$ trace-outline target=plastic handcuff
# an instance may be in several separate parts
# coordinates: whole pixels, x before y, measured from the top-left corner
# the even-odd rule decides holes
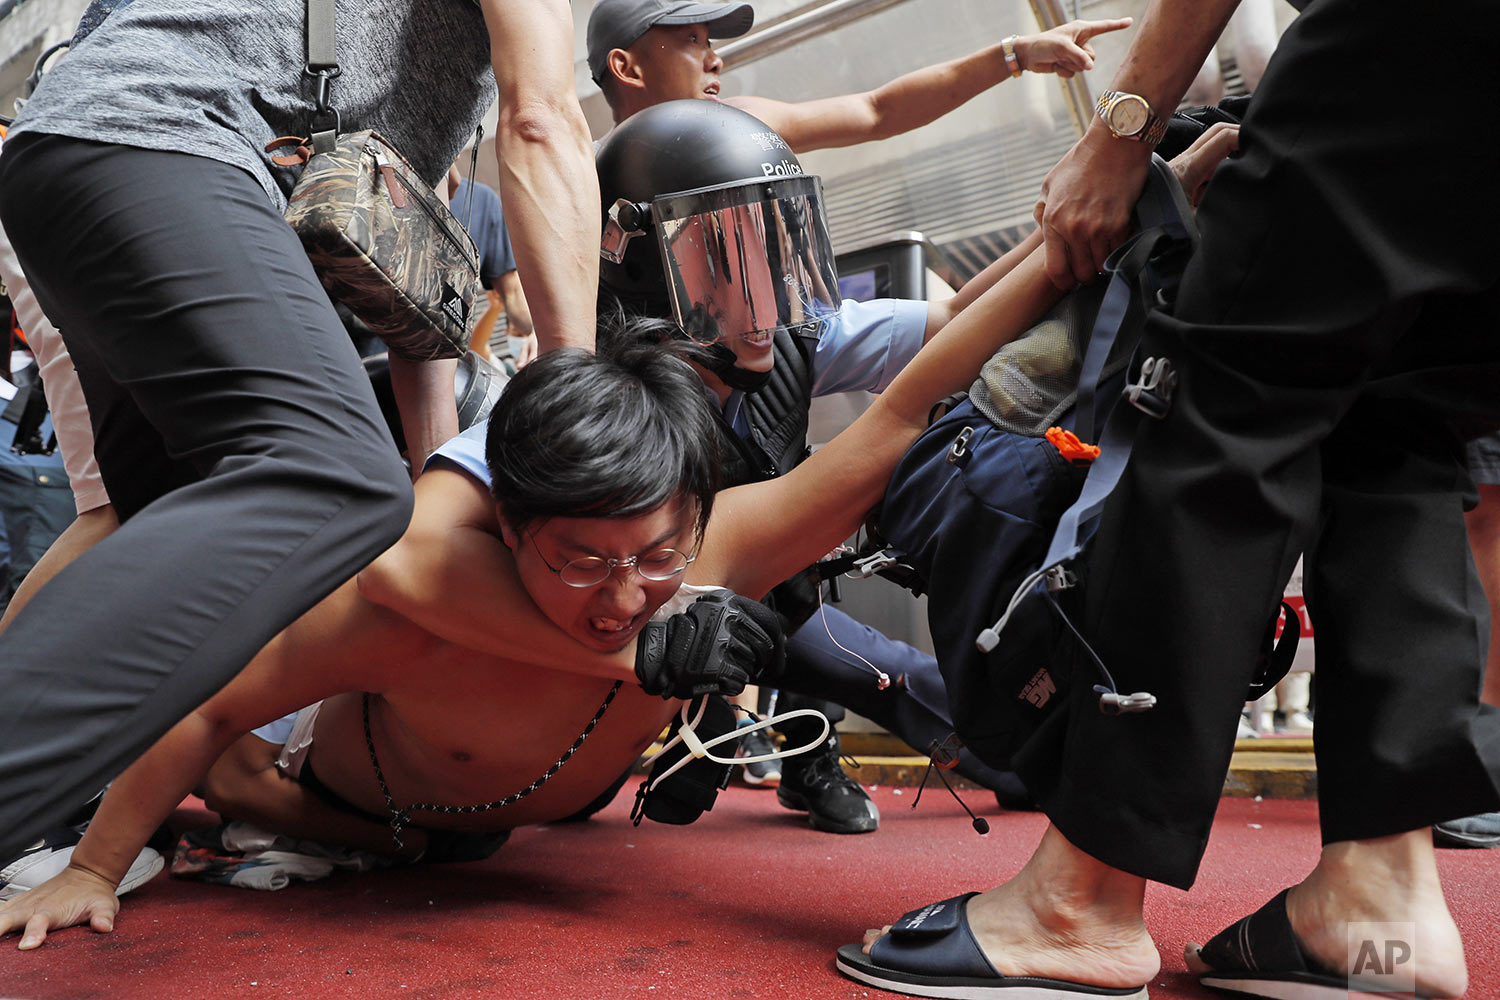
[[[814,709],[798,709],[761,719],[703,742],[696,735],[695,728],[701,720],[707,705],[707,698],[699,698],[697,711],[690,720],[688,714],[694,702],[684,702],[680,711],[681,724],[672,738],[643,763],[649,764],[679,743],[683,743],[689,752],[661,774],[654,777],[646,789],[648,793],[660,783],[693,760],[705,757],[718,763],[728,765],[753,763],[779,759],[808,752],[827,740],[832,729],[825,715]],[[711,748],[729,741],[737,742],[749,733],[771,727],[785,721],[801,717],[811,717],[822,721],[822,730],[817,738],[795,749],[775,750],[769,753],[743,757],[721,757],[711,752]]]

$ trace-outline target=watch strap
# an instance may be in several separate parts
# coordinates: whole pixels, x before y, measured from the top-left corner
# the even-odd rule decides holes
[[[1002,39],[1001,44],[1005,64],[1011,78],[1019,77],[1023,71],[1013,45],[1019,36],[1013,34]]]

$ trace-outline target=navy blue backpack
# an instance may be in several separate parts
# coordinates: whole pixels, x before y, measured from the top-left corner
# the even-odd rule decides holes
[[[1108,259],[1106,279],[1072,292],[1040,323],[994,356],[965,399],[930,426],[894,471],[875,528],[900,566],[892,578],[929,597],[928,618],[958,736],[992,767],[1007,768],[1012,755],[1080,682],[1096,688],[1104,712],[1144,711],[1155,702],[1148,693],[1122,694],[1068,621],[1054,595],[1073,586],[1086,569],[1086,549],[1105,501],[1125,467],[1138,421],[1164,416],[1175,380],[1169,360],[1133,357],[1148,312],[1169,303],[1198,238],[1190,206],[1166,161],[1155,156],[1146,186],[1135,208],[1133,236]],[[1287,637],[1257,682],[1261,690],[1275,683],[1274,670],[1290,663],[1298,629],[1286,629]]]

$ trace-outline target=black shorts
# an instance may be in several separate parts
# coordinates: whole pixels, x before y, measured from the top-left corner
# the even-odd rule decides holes
[[[426,863],[453,863],[482,860],[491,856],[509,839],[510,831],[482,832],[467,832],[418,827],[423,830],[428,840],[428,847],[419,860]],[[335,792],[319,779],[311,765],[310,756],[302,764],[297,780],[329,805],[340,811],[384,825],[389,824],[389,817],[377,815],[352,804]]]

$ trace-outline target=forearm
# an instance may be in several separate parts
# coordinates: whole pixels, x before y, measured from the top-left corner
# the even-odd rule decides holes
[[[530,336],[535,330],[528,303],[521,285],[518,271],[511,271],[499,278],[498,287],[505,311],[510,335],[516,337]]]
[[[874,111],[876,125],[869,139],[880,139],[898,135],[932,122],[1011,76],[999,43],[958,59],[917,70],[899,77],[870,92],[868,96]]]
[[[1112,84],[1113,89],[1139,94],[1161,115],[1169,114],[1176,108],[1205,58],[1223,31],[1239,0],[1152,0]]]
[[[881,407],[890,409],[889,419],[902,423],[915,422],[924,427],[931,405],[941,398],[969,387],[983,365],[1000,348],[1032,327],[1063,294],[1046,278],[1041,252],[1032,252],[975,301],[917,354],[880,398]]]
[[[113,782],[69,864],[90,872],[117,886],[153,832],[165,821],[236,735],[213,724],[196,711],[175,726]]]
[[[414,473],[419,472],[431,452],[459,432],[454,386],[456,360],[420,362],[408,360],[393,353],[388,357],[392,389],[400,416],[408,454]]]
[[[999,56],[999,70],[993,63],[998,46],[949,62],[913,71],[872,91],[795,103],[780,102],[752,96],[726,98],[726,102],[757,117],[777,132],[795,153],[848,146],[897,135],[930,122],[972,98],[1005,77],[1003,54]]]
[[[929,311],[929,318],[924,340],[929,340],[982,294],[992,287],[1042,244],[1042,231],[1038,226],[1022,242],[992,263],[972,278],[951,298],[933,303]]]
[[[571,7],[565,0],[480,0],[491,41],[492,63],[500,95],[496,147],[500,168],[500,191],[517,268],[522,276],[543,349],[570,346],[593,349],[601,214],[589,132],[575,90],[573,56],[574,35]]]
[[[600,210],[598,188],[586,126],[570,90],[571,109],[563,103],[541,111],[502,113],[496,147],[501,165],[501,189],[513,248],[529,308],[543,351],[568,345],[592,350],[596,323],[595,301],[598,276]]]

